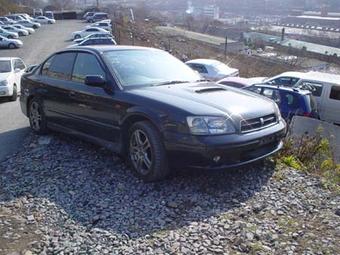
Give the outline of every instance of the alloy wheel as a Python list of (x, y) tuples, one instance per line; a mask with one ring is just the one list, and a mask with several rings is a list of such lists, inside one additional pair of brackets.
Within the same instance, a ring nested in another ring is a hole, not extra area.
[(149, 172), (152, 166), (152, 151), (150, 142), (145, 132), (140, 129), (136, 129), (132, 134), (130, 138), (130, 144), (129, 151), (131, 161), (136, 171), (140, 173), (142, 175), (147, 175)]
[(32, 127), (35, 131), (39, 131), (41, 129), (41, 125), (42, 117), (40, 107), (38, 103), (39, 102), (32, 102), (32, 103), (30, 107), (30, 118)]

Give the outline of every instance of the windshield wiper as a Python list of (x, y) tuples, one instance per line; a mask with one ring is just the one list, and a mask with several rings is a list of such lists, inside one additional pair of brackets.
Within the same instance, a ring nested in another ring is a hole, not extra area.
[(178, 80), (175, 80), (171, 81), (167, 81), (159, 83), (154, 84), (153, 86), (157, 86), (168, 85), (176, 84), (189, 83), (189, 81), (182, 81)]

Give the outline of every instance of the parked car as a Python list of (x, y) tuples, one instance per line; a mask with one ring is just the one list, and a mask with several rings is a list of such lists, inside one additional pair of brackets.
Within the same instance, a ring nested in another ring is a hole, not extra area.
[(306, 89), (311, 91), (317, 103), (317, 107), (319, 112), (320, 118), (322, 120), (336, 124), (340, 124), (340, 100), (337, 99), (337, 92), (340, 85), (340, 75), (324, 73), (320, 72), (287, 72), (267, 80), (266, 83), (297, 88)]
[(1, 26), (1, 28), (6, 30), (12, 32), (18, 33), (19, 36), (25, 36), (29, 35), (29, 33), (26, 29), (22, 29), (15, 27), (12, 25), (3, 25), (5, 26)]
[(268, 77), (256, 77), (250, 78), (232, 77), (227, 77), (217, 82), (218, 84), (225, 85), (237, 88), (245, 88), (251, 86), (255, 84), (260, 84)]
[(6, 48), (13, 49), (22, 47), (23, 45), (22, 41), (17, 39), (10, 39), (0, 35), (0, 48)]
[(72, 38), (75, 39), (79, 39), (87, 36), (94, 33), (105, 33), (110, 34), (109, 32), (103, 29), (95, 27), (91, 28), (87, 28), (83, 30), (79, 31), (76, 31), (72, 33)]
[(87, 20), (87, 17), (92, 16), (96, 13), (94, 12), (87, 12), (83, 15), (82, 19)]
[(73, 41), (76, 43), (80, 43), (85, 40), (87, 39), (94, 38), (113, 38), (112, 35), (106, 32), (103, 33), (101, 32), (97, 33), (94, 33), (82, 38), (76, 39)]
[(87, 21), (91, 23), (97, 22), (103, 20), (107, 19), (109, 18), (107, 13), (97, 12), (98, 13), (94, 13), (94, 15), (90, 16), (87, 17)]
[(31, 16), (26, 13), (16, 13), (16, 15), (18, 15), (22, 17), (27, 20), (31, 18)]
[(56, 20), (55, 19), (51, 19), (47, 17), (43, 16), (39, 16), (35, 18), (34, 21), (39, 23), (42, 24), (55, 24), (56, 22)]
[(0, 28), (0, 36), (7, 37), (5, 38), (11, 39), (15, 39), (19, 38), (19, 36), (17, 32), (12, 32), (2, 28), (1, 26)]
[(20, 24), (16, 24), (12, 25), (12, 26), (18, 29), (22, 29), (27, 31), (29, 34), (32, 34), (36, 31), (32, 28), (29, 28), (24, 26)]
[(221, 62), (216, 60), (208, 59), (194, 59), (196, 60), (191, 60), (186, 62), (186, 64), (192, 68), (194, 70), (198, 72), (206, 79), (213, 81), (217, 81), (227, 77), (232, 77), (239, 76), (239, 70), (234, 68), (232, 68)]
[(6, 25), (11, 25), (17, 23), (15, 21), (6, 17), (0, 17), (0, 21), (4, 23)]
[(87, 28), (94, 27), (98, 27), (106, 30), (110, 32), (112, 32), (112, 27), (111, 23), (107, 22), (97, 22), (92, 24), (88, 26), (87, 27)]
[(17, 97), (20, 92), (21, 77), (24, 72), (26, 67), (23, 61), (19, 58), (8, 58), (0, 57), (0, 97), (7, 97), (11, 99), (12, 101), (16, 101)]
[(294, 115), (303, 116), (314, 118), (319, 118), (316, 101), (309, 90), (303, 90), (295, 88), (282, 87), (269, 85), (254, 85), (246, 88), (245, 89), (259, 94), (267, 97), (273, 100), (278, 106), (280, 110), (282, 116), (286, 121), (290, 121)]
[(102, 38), (98, 37), (100, 38), (93, 38), (87, 39), (77, 44), (72, 45), (68, 47), (82, 46), (99, 45), (117, 45), (117, 44), (113, 38)]
[(43, 11), (40, 7), (39, 9), (34, 9), (33, 12), (33, 17), (43, 16), (41, 15), (43, 15)]
[(10, 14), (12, 15), (6, 15), (6, 17), (10, 19), (16, 21), (23, 20), (25, 19), (20, 16), (21, 15), (14, 14)]
[(3, 25), (5, 25), (1, 20), (0, 22), (0, 26)]
[(136, 174), (145, 181), (156, 181), (166, 177), (174, 163), (195, 168), (223, 169), (242, 165), (262, 159), (278, 151), (282, 146), (282, 139), (286, 131), (286, 126), (275, 103), (271, 100), (252, 93), (207, 82), (200, 82), (201, 76), (167, 52), (157, 49), (129, 46), (94, 46), (75, 48), (59, 51), (48, 58), (30, 73), (24, 74), (22, 78), (22, 88), (25, 92), (20, 98), (22, 111), (29, 119), (32, 130), (40, 135), (50, 130), (56, 130), (76, 135), (105, 146), (127, 158)]
[(23, 26), (35, 29), (37, 29), (41, 27), (41, 24), (37, 22), (33, 22), (28, 20), (23, 20), (25, 21), (19, 21), (16, 23), (23, 25)]

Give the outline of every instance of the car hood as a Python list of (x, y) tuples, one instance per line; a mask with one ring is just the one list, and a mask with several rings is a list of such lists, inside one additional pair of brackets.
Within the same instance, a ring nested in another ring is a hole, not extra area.
[(238, 120), (256, 118), (275, 113), (274, 101), (255, 94), (237, 89), (224, 87), (215, 83), (187, 83), (185, 84), (168, 85), (162, 86), (144, 87), (136, 89), (131, 89), (127, 92), (136, 95), (146, 97), (152, 100), (156, 100), (162, 103), (173, 106), (193, 115), (206, 115), (217, 116), (226, 115)]
[(11, 73), (12, 72), (7, 72), (5, 73), (0, 73), (0, 81), (7, 80), (9, 77)]

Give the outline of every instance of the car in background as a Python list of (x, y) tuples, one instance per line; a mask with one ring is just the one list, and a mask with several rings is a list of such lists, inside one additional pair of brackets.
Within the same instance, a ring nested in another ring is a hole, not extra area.
[(92, 24), (88, 26), (87, 27), (87, 28), (94, 27), (98, 27), (106, 30), (110, 32), (112, 32), (112, 27), (111, 23), (107, 22), (100, 22), (102, 21), (98, 22)]
[(29, 34), (32, 34), (36, 31), (32, 28), (29, 28), (24, 26), (20, 24), (13, 24), (15, 25), (11, 25), (14, 27), (20, 29), (26, 30)]
[(84, 20), (87, 20), (87, 18), (94, 15), (96, 13), (94, 12), (87, 12), (83, 15), (82, 19)]
[(0, 57), (0, 96), (1, 98), (5, 97), (10, 98), (11, 101), (16, 101), (18, 94), (20, 94), (21, 88), (21, 77), (22, 75), (25, 71), (26, 66), (21, 58), (8, 58)]
[(6, 15), (6, 17), (17, 22), (17, 21), (22, 20), (26, 20), (24, 18), (17, 14), (12, 14), (10, 15)]
[(3, 25), (5, 26), (1, 26), (1, 28), (6, 30), (10, 32), (13, 32), (18, 33), (19, 36), (25, 36), (29, 35), (29, 32), (25, 29), (18, 28), (11, 25)]
[(33, 17), (43, 16), (43, 10), (40, 8), (36, 9), (34, 9), (33, 12)]
[(217, 81), (227, 77), (232, 77), (239, 76), (239, 70), (234, 68), (232, 68), (225, 64), (219, 61), (211, 59), (194, 59), (196, 60), (191, 60), (186, 62), (186, 64), (194, 70), (201, 74), (201, 76), (208, 80), (215, 81)]
[(51, 11), (45, 11), (44, 16), (50, 19), (54, 20), (54, 13)]
[(193, 168), (222, 169), (239, 166), (263, 159), (282, 149), (282, 140), (286, 132), (286, 125), (276, 105), (273, 101), (246, 91), (232, 88), (227, 89), (220, 85), (208, 82), (201, 82), (201, 76), (178, 59), (166, 52), (158, 49), (129, 46), (93, 46), (89, 47), (76, 47), (57, 52), (50, 56), (31, 72), (22, 76), (22, 90), (26, 92), (19, 98), (22, 111), (29, 119), (31, 129), (38, 134), (45, 134), (49, 129), (76, 135), (105, 146), (128, 159), (135, 174), (145, 181), (156, 181), (166, 178), (170, 173), (171, 167), (177, 164)]
[(19, 37), (18, 33), (16, 32), (12, 32), (2, 28), (1, 26), (0, 28), (0, 36), (7, 37), (5, 38), (12, 39), (18, 39)]
[(14, 14), (18, 15), (27, 20), (31, 18), (31, 16), (26, 13), (16, 13)]
[(245, 88), (251, 86), (255, 84), (259, 84), (263, 83), (264, 80), (268, 78), (266, 77), (256, 77), (250, 78), (232, 77), (228, 77), (218, 81), (217, 83), (223, 85), (230, 86), (236, 88)]
[(302, 89), (284, 87), (268, 85), (265, 84), (261, 85), (252, 85), (254, 86), (246, 87), (245, 89), (256, 93), (271, 99), (277, 104), (280, 110), (282, 116), (285, 120), (289, 122), (295, 115), (308, 117), (315, 118), (319, 118), (319, 114), (317, 108), (317, 104), (312, 94), (309, 90), (300, 90)]
[(97, 12), (98, 13), (94, 13), (94, 15), (90, 16), (88, 16), (87, 21), (91, 23), (97, 22), (103, 20), (109, 19), (109, 17), (107, 13)]
[(56, 20), (55, 19), (51, 19), (47, 17), (43, 16), (39, 16), (35, 18), (34, 17), (34, 21), (39, 23), (42, 24), (55, 24), (56, 22)]
[(89, 38), (77, 44), (75, 44), (68, 47), (82, 46), (99, 45), (117, 45), (116, 41), (112, 38)]
[(72, 33), (72, 38), (75, 39), (79, 39), (87, 36), (94, 33), (105, 33), (110, 34), (109, 32), (103, 29), (95, 27), (91, 27), (80, 31), (76, 31)]
[(94, 38), (113, 38), (112, 34), (99, 32), (100, 33), (94, 33), (82, 38), (76, 39), (72, 42), (76, 43), (80, 43), (85, 40), (87, 39)]
[(15, 21), (6, 17), (0, 17), (0, 21), (4, 23), (5, 25), (9, 25), (17, 23)]
[(23, 26), (35, 29), (37, 29), (41, 27), (41, 24), (37, 22), (26, 20), (22, 21), (18, 21), (17, 23), (23, 25)]
[(21, 40), (15, 39), (11, 39), (4, 37), (0, 35), (0, 48), (7, 48), (12, 49), (19, 48), (23, 46), (23, 42)]

